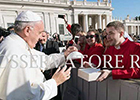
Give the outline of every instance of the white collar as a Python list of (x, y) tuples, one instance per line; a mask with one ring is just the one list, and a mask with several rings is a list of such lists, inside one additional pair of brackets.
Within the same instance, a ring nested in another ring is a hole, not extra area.
[[(120, 45), (119, 46), (115, 47), (117, 46), (113, 46), (117, 49), (120, 49), (121, 48)], [(124, 43), (126, 41), (124, 40), (122, 43)]]

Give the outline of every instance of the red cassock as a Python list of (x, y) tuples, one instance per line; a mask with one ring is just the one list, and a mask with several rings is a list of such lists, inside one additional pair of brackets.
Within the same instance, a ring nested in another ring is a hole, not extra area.
[[(140, 78), (140, 70), (137, 65), (137, 64), (139, 65), (140, 65), (140, 61), (136, 62), (138, 63), (136, 64), (132, 62), (133, 61), (131, 60), (136, 61), (140, 56), (140, 44), (135, 42), (132, 42), (127, 39), (121, 44), (119, 49), (117, 49), (113, 46), (110, 46), (106, 51), (104, 54), (105, 55), (110, 55), (112, 57), (112, 61), (111, 59), (110, 64), (114, 67), (110, 69), (112, 69), (112, 73), (113, 79), (117, 79), (132, 78)], [(116, 60), (116, 56), (114, 55), (120, 55), (122, 56), (118, 56), (118, 63)], [(105, 58), (108, 59), (106, 61), (110, 60), (109, 59), (109, 57)], [(135, 55), (139, 56), (138, 57), (138, 58), (135, 56), (132, 55)], [(124, 67), (122, 68), (115, 68), (117, 67)], [(110, 68), (108, 63), (107, 66), (108, 67)], [(132, 59), (132, 57), (133, 56), (133, 58), (135, 59)], [(103, 61), (104, 59), (104, 58), (102, 59)], [(104, 64), (103, 66), (105, 66)], [(133, 68), (130, 68), (131, 67)]]
[[(89, 56), (85, 58), (84, 57), (84, 61), (89, 61), (89, 59), (92, 55), (96, 54), (97, 55), (101, 58), (102, 58), (102, 55), (104, 51), (104, 49), (102, 45), (103, 44), (94, 43), (96, 44), (91, 47), (87, 44), (86, 45), (84, 51), (79, 50), (79, 52), (81, 52), (83, 54)], [(91, 62), (97, 66), (98, 66), (99, 62), (99, 58), (97, 56), (93, 56), (91, 60)]]

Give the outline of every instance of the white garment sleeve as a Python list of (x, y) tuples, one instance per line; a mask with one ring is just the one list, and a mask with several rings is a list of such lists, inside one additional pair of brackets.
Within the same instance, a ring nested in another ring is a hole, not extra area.
[[(42, 100), (46, 100), (50, 99), (55, 96), (57, 95), (57, 85), (55, 80), (53, 79), (49, 79), (51, 80), (48, 80), (42, 84), (40, 85), (45, 91), (44, 95)], [(49, 86), (52, 85), (52, 87)], [(50, 91), (51, 91), (51, 92), (50, 93)]]
[[(43, 81), (44, 76), (43, 75), (39, 68), (32, 68), (28, 67), (24, 68), (19, 65), (23, 64), (18, 60), (20, 59), (14, 59), (13, 61), (11, 60), (8, 62), (2, 71), (1, 75), (0, 76), (0, 98), (3, 100), (40, 100), (45, 99), (43, 100), (48, 100), (53, 97), (57, 94), (57, 85), (54, 79), (51, 79), (44, 82)], [(14, 62), (17, 61), (17, 63)], [(15, 66), (16, 64), (16, 68)]]
[[(64, 65), (65, 62), (65, 58), (64, 54), (56, 53), (48, 55), (47, 55), (44, 53), (33, 49), (33, 51), (31, 51), (35, 54), (33, 55), (34, 57), (36, 62), (39, 66), (40, 69), (41, 67), (41, 70), (44, 70), (42, 71), (46, 70), (59, 67), (60, 66)], [(39, 56), (37, 58), (36, 60), (36, 56), (34, 56), (35, 55)]]

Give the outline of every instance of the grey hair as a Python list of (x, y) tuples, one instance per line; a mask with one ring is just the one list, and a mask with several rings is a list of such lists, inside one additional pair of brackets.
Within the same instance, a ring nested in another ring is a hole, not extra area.
[(26, 26), (30, 26), (34, 27), (34, 26), (36, 22), (27, 22), (23, 21), (25, 22), (21, 21), (15, 21), (14, 26), (15, 33), (16, 32), (21, 32)]

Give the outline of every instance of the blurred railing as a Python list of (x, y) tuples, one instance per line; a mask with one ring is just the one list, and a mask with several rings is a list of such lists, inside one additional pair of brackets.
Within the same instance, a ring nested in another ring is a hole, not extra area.
[[(79, 99), (74, 99), (77, 100), (140, 100), (140, 81), (139, 79), (123, 80), (113, 80), (112, 77), (110, 77), (105, 80), (101, 82), (91, 81), (93, 82), (88, 82), (84, 80), (79, 77), (78, 77), (77, 73), (78, 69), (72, 69), (71, 79), (70, 80), (66, 82), (62, 85), (61, 86), (62, 97), (65, 97), (65, 93), (67, 92), (66, 88), (69, 87), (73, 87), (78, 90), (80, 94), (79, 95)], [(69, 100), (68, 97), (67, 99)], [(73, 94), (74, 96), (74, 93)]]

